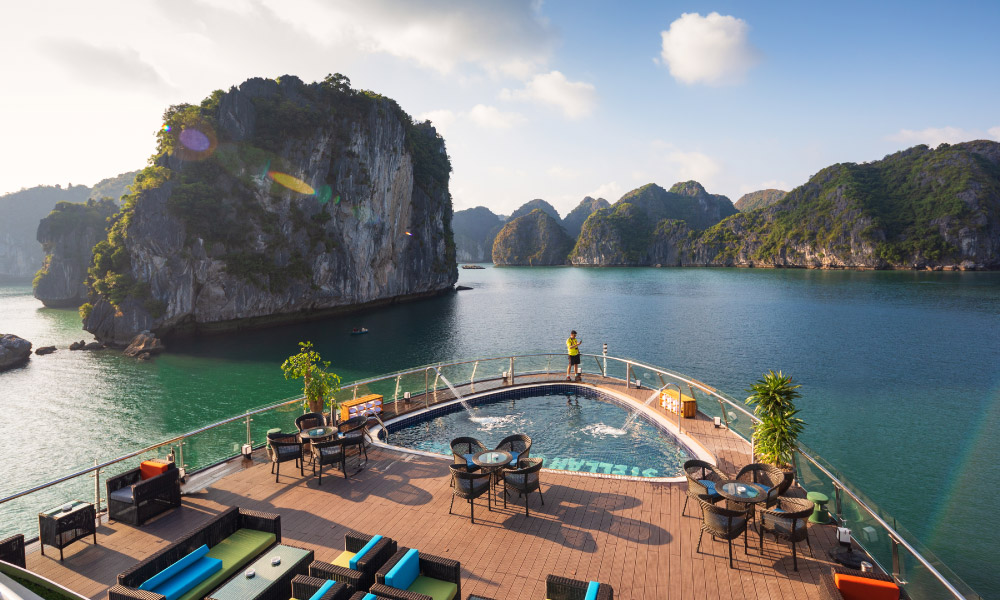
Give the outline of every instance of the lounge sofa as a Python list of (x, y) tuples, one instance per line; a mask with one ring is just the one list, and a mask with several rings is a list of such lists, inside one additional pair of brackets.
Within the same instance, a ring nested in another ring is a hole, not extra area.
[(136, 468), (108, 479), (106, 483), (109, 518), (136, 526), (140, 526), (151, 518), (165, 511), (181, 506), (179, 471), (173, 463), (169, 463), (163, 473), (143, 479), (142, 468)]
[(613, 587), (607, 584), (575, 580), (550, 574), (546, 579), (546, 599), (551, 600), (613, 600)]
[(396, 554), (376, 572), (376, 582), (369, 591), (379, 597), (395, 600), (458, 600), (462, 598), (460, 585), (461, 567), (459, 562), (427, 554), (422, 554), (414, 549), (400, 547)]
[(23, 534), (17, 534), (0, 541), (0, 561), (4, 561), (15, 565), (22, 568), (26, 567), (25, 543)]
[(357, 590), (366, 590), (375, 582), (376, 572), (391, 558), (397, 553), (397, 543), (389, 537), (367, 535), (349, 531), (345, 536), (345, 550), (333, 562), (315, 561), (309, 566), (309, 576), (346, 583)]
[(821, 597), (830, 600), (896, 600), (909, 598), (907, 594), (897, 585), (891, 576), (874, 572), (865, 572), (839, 566), (832, 567), (829, 573), (821, 577), (820, 585)]
[(246, 510), (234, 507), (225, 511), (205, 525), (118, 575), (118, 583), (108, 591), (108, 600), (200, 600), (271, 546), (281, 541), (279, 515)]
[(348, 600), (351, 596), (353, 588), (347, 584), (329, 580), (301, 575), (296, 575), (292, 580), (292, 600)]

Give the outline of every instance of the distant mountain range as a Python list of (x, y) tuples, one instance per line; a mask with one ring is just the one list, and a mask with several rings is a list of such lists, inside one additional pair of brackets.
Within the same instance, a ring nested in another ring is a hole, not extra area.
[[(506, 223), (483, 206), (472, 211), (490, 224), (477, 230), (478, 255), (467, 251), (461, 260), (487, 260), (485, 250), (492, 243), (491, 259), (498, 265), (571, 264), (581, 266), (723, 266), (886, 269), (1000, 269), (1000, 144), (983, 140), (937, 147), (917, 146), (870, 163), (842, 163), (827, 167), (790, 192), (771, 189), (746, 194), (734, 205), (725, 196), (710, 194), (696, 181), (677, 183), (668, 190), (651, 183), (629, 192), (612, 205), (588, 197), (562, 221), (549, 203), (536, 199), (519, 208)], [(462, 240), (464, 233), (460, 210), (455, 219), (456, 240)], [(576, 240), (564, 258), (556, 251), (566, 246), (562, 234)], [(561, 232), (552, 227), (552, 222), (562, 225)]]
[(47, 216), (59, 202), (81, 203), (91, 198), (98, 199), (107, 197), (117, 201), (134, 179), (138, 171), (133, 171), (100, 181), (92, 188), (83, 185), (55, 186), (37, 186), (0, 196), (0, 280), (30, 280), (42, 266), (44, 256), (41, 243), (36, 240), (36, 235), (41, 219)]

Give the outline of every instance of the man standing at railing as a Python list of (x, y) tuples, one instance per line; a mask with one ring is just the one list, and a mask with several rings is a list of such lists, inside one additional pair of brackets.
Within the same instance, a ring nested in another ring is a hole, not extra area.
[(580, 371), (580, 353), (578, 349), (583, 340), (577, 339), (577, 333), (574, 329), (566, 341), (569, 359), (566, 377), (567, 381), (571, 380), (570, 374), (575, 365), (576, 380), (579, 381), (582, 379)]

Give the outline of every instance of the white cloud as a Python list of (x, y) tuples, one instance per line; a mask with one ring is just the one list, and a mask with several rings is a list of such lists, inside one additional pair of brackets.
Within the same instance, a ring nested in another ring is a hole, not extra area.
[(515, 112), (504, 112), (493, 106), (488, 106), (481, 104), (477, 104), (468, 113), (468, 119), (480, 127), (492, 129), (508, 129), (522, 124), (527, 121), (524, 116)]
[(675, 166), (675, 171), (679, 181), (695, 180), (707, 188), (712, 183), (713, 179), (721, 170), (720, 164), (710, 157), (700, 152), (691, 152), (673, 151), (666, 156), (667, 161)]
[(578, 169), (557, 165), (553, 165), (546, 170), (547, 174), (553, 177), (561, 179), (573, 179), (577, 178), (583, 173)]
[(416, 116), (417, 121), (429, 121), (434, 124), (434, 128), (442, 135), (446, 135), (448, 131), (459, 117), (454, 112), (447, 109), (431, 110)]
[(595, 198), (603, 198), (612, 203), (616, 202), (624, 193), (621, 186), (615, 181), (612, 181), (601, 185), (586, 194), (588, 196)]
[(669, 67), (671, 75), (678, 80), (687, 84), (703, 83), (711, 85), (728, 85), (742, 83), (748, 70), (760, 61), (760, 52), (747, 40), (749, 27), (745, 21), (732, 16), (725, 16), (713, 12), (704, 17), (697, 13), (685, 13), (671, 24), (669, 30), (661, 32), (662, 40), (661, 58)]
[(596, 105), (596, 91), (594, 85), (579, 81), (569, 81), (560, 71), (552, 71), (548, 73), (538, 74), (526, 83), (525, 89), (515, 90), (504, 89), (501, 93), (501, 99), (531, 101), (559, 108), (568, 118), (575, 119), (591, 115)]
[(135, 49), (102, 47), (80, 40), (58, 39), (41, 43), (41, 51), (52, 58), (72, 76), (91, 84), (124, 88), (146, 87), (161, 88), (168, 87), (167, 83), (152, 65), (145, 61)]
[(908, 145), (925, 144), (931, 147), (935, 147), (943, 143), (953, 144), (978, 139), (986, 139), (991, 138), (1000, 140), (1000, 126), (991, 128), (986, 131), (976, 130), (967, 130), (950, 126), (938, 128), (933, 127), (917, 130), (903, 129), (894, 134), (887, 136), (887, 140), (904, 143)]

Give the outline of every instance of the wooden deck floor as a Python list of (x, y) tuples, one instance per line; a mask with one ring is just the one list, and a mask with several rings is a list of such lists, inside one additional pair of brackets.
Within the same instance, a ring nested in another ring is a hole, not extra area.
[[(758, 550), (759, 539), (754, 531), (749, 533), (750, 552), (744, 552), (742, 542), (734, 544), (735, 569), (729, 569), (726, 543), (705, 536), (700, 554), (696, 552), (701, 523), (697, 507), (688, 505), (688, 516), (681, 515), (687, 485), (591, 477), (560, 472), (542, 472), (543, 507), (535, 494), (530, 499), (531, 517), (525, 517), (522, 498), (488, 512), (483, 498), (477, 501), (475, 524), (470, 523), (468, 503), (455, 501), (455, 515), (450, 515), (449, 461), (373, 447), (366, 468), (347, 480), (332, 470), (320, 487), (310, 474), (303, 478), (286, 462), (277, 484), (262, 454), (218, 468), (221, 479), (200, 476), (212, 482), (204, 489), (184, 497), (183, 505), (139, 529), (116, 522), (100, 526), (97, 547), (80, 541), (67, 548), (65, 562), (34, 552), (28, 555), (28, 568), (92, 598), (103, 598), (119, 572), (168, 544), (232, 505), (281, 514), (283, 542), (315, 550), (317, 560), (331, 560), (342, 550), (347, 530), (391, 536), (401, 544), (462, 562), (462, 595), (476, 594), (499, 599), (544, 599), (547, 573), (612, 584), (617, 599), (765, 599), (817, 597), (819, 576), (830, 569), (825, 550), (835, 543), (833, 527), (809, 525), (815, 559), (799, 554), (799, 572), (793, 572), (790, 545), (767, 540), (762, 555)], [(722, 469), (733, 473), (750, 459), (746, 443), (702, 417), (684, 421), (684, 429), (718, 456)], [(623, 390), (623, 385), (601, 380), (600, 384), (645, 401), (648, 391)]]

